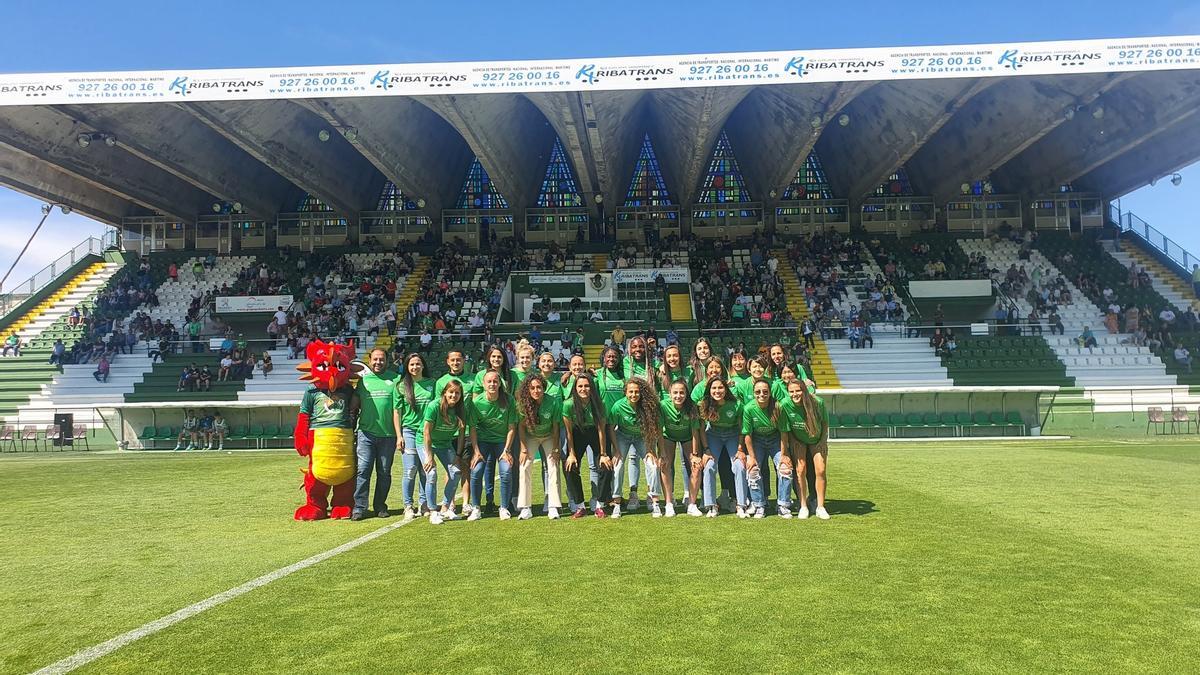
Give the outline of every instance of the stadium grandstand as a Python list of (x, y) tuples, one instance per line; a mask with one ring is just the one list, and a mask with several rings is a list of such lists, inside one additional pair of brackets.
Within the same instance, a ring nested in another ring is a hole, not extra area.
[(440, 367), (450, 349), (463, 349), (474, 367), (484, 345), (530, 339), (555, 355), (563, 369), (574, 352), (596, 366), (603, 345), (649, 330), (662, 346), (707, 337), (715, 350), (758, 349), (777, 343), (806, 368), (829, 401), (835, 437), (1037, 434), (1049, 414), (1182, 409), (1188, 421), (1200, 415), (1195, 259), (1113, 200), (1200, 159), (1200, 39), (1173, 38), (561, 61), (257, 70), (0, 76), (0, 184), (112, 226), (111, 237), (68, 250), (50, 273), (8, 290), (1, 300), (0, 441), (5, 450), (49, 447), (65, 436), (134, 448), (173, 447), (186, 405), (227, 411), (234, 446), (267, 447), (290, 444), (289, 422), (305, 386), (294, 374), (307, 340), (334, 337), (399, 355), (415, 350)]

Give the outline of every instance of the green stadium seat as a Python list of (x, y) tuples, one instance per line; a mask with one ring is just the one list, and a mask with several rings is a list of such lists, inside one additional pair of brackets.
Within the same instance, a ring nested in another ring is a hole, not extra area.
[(989, 426), (990, 424), (988, 414), (984, 412), (977, 412), (972, 416), (971, 421), (974, 426)]
[(862, 428), (870, 428), (872, 424), (871, 416), (866, 414), (859, 414), (856, 419), (856, 426)]

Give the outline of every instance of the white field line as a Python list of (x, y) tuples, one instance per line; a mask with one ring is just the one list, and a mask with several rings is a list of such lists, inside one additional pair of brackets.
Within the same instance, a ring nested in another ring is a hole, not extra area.
[(334, 548), (273, 571), (230, 589), (183, 608), (104, 642), (82, 650), (71, 656), (36, 671), (36, 675), (45, 675), (66, 673), (98, 659), (142, 638), (151, 635), (200, 613), (282, 578), (363, 545), (405, 525), (405, 521), (399, 520)]

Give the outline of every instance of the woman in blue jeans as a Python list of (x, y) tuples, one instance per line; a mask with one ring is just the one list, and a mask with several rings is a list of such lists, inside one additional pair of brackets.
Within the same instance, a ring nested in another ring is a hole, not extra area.
[(703, 399), (700, 404), (700, 417), (709, 425), (705, 435), (707, 451), (703, 475), (704, 489), (704, 501), (708, 518), (716, 517), (718, 513), (716, 494), (716, 476), (722, 459), (728, 459), (732, 470), (737, 512), (743, 518), (747, 502), (746, 468), (746, 456), (741, 446), (742, 409), (729, 387), (728, 383), (719, 377), (713, 377), (707, 381)]
[(626, 380), (624, 396), (613, 403), (606, 413), (615, 438), (613, 457), (615, 463), (612, 517), (619, 518), (621, 514), (622, 480), (622, 466), (626, 466), (630, 485), (629, 511), (637, 510), (638, 502), (636, 491), (643, 460), (648, 465), (647, 490), (653, 516), (661, 518), (662, 512), (658, 500), (657, 477), (658, 473), (657, 442), (661, 432), (659, 399), (649, 384), (641, 378), (633, 377)]
[(405, 508), (404, 520), (411, 520), (419, 513), (414, 509), (413, 496), (414, 485), (419, 482), (418, 503), (422, 513), (430, 509), (425, 502), (425, 473), (418, 470), (420, 466), (419, 449), (424, 446), (424, 428), (423, 413), (425, 408), (434, 398), (435, 380), (427, 375), (426, 363), (420, 354), (410, 353), (404, 359), (403, 375), (397, 385), (394, 407), (394, 425), (400, 432), (397, 450), (401, 455), (403, 467), (402, 488)]
[(771, 383), (765, 378), (758, 378), (752, 386), (752, 400), (743, 406), (742, 432), (746, 451), (746, 465), (752, 503), (750, 510), (746, 515), (761, 518), (765, 517), (766, 491), (764, 483), (767, 479), (762, 470), (770, 461), (774, 462), (779, 481), (778, 490), (778, 509), (780, 517), (791, 518), (790, 503), (791, 484), (790, 465), (784, 470), (785, 462), (780, 434), (787, 429), (787, 418), (783, 415), (773, 396)]
[[(427, 404), (423, 415), (425, 444), (423, 469), (426, 473), (426, 502), (430, 507), (430, 523), (434, 525), (440, 524), (445, 520), (457, 520), (453, 506), (461, 472), (456, 459), (463, 454), (466, 432), (466, 416), (463, 398), (463, 385), (456, 380), (449, 380), (438, 399)], [(436, 464), (439, 460), (448, 475), (440, 509), (435, 509), (437, 484)]]
[(509, 509), (511, 490), (512, 447), (516, 431), (517, 412), (514, 400), (503, 385), (503, 376), (497, 370), (487, 371), (481, 381), (481, 391), (477, 391), (469, 398), (468, 413), (470, 433), (474, 454), (470, 467), (470, 511), (467, 521), (477, 521), (482, 515), (480, 503), (484, 487), (484, 479), (490, 475), (494, 481), (494, 471), (498, 462), (500, 471), (500, 501), (499, 518), (506, 520), (512, 516)]

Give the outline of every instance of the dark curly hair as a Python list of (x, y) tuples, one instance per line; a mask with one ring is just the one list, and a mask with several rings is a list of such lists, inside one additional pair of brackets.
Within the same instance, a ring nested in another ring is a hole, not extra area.
[(544, 393), (547, 385), (540, 372), (531, 372), (520, 385), (517, 392), (517, 401), (519, 409), (524, 418), (523, 424), (530, 432), (536, 425), (541, 406), (545, 400), (544, 394), (541, 401), (535, 401), (530, 394), (530, 385), (534, 382), (541, 383)]
[(659, 418), (660, 411), (659, 406), (659, 400), (652, 387), (645, 379), (638, 377), (631, 377), (626, 382), (626, 389), (631, 385), (638, 385), (640, 394), (638, 403), (631, 405), (637, 415), (644, 440), (652, 440), (658, 438), (661, 433)]

